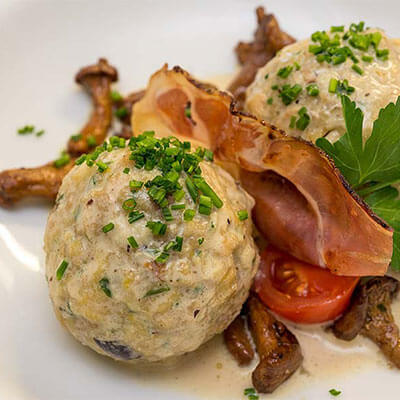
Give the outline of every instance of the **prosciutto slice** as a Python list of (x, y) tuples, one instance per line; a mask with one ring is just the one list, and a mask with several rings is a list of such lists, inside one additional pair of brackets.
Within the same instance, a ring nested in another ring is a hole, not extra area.
[(202, 143), (213, 150), (218, 159), (240, 167), (239, 172), (242, 185), (257, 201), (252, 215), (258, 228), (272, 244), (301, 260), (330, 270), (335, 274), (353, 276), (382, 275), (386, 272), (392, 256), (392, 229), (371, 211), (365, 203), (353, 192), (327, 155), (310, 143), (286, 135), (281, 131), (251, 116), (238, 112), (230, 95), (195, 81), (188, 73), (177, 66), (170, 70), (165, 66), (151, 77), (144, 98), (133, 106), (132, 128), (135, 135), (147, 130), (154, 130), (159, 135), (181, 135)]

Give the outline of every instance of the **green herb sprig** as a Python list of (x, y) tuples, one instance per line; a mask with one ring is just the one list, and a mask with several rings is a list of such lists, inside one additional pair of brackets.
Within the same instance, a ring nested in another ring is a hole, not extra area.
[(391, 103), (381, 110), (377, 119), (374, 123), (372, 132), (369, 138), (363, 144), (362, 130), (364, 117), (362, 111), (345, 95), (341, 98), (346, 128), (346, 133), (332, 145), (326, 138), (319, 138), (315, 144), (321, 148), (334, 160), (335, 164), (353, 188), (370, 206), (374, 212), (382, 218), (394, 229), (393, 242), (393, 252), (391, 265), (394, 270), (400, 270), (400, 202), (397, 189), (391, 185), (400, 181), (400, 96), (395, 104)]

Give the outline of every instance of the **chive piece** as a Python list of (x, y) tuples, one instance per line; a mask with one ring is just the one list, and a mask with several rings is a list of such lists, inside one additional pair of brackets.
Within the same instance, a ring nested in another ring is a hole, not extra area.
[(331, 26), (331, 31), (332, 33), (339, 32), (344, 32), (344, 25), (340, 25), (342, 26)]
[(177, 190), (173, 195), (175, 200), (178, 201), (182, 200), (183, 199), (185, 194), (184, 190), (180, 189), (181, 190)]
[(357, 64), (353, 64), (352, 67), (352, 69), (360, 75), (363, 75), (364, 72), (363, 71)]
[(95, 147), (97, 144), (97, 142), (94, 136), (93, 135), (89, 135), (86, 140), (88, 146), (91, 147)]
[(161, 210), (164, 217), (166, 221), (172, 221), (174, 219), (169, 208), (170, 207), (163, 207), (162, 210)]
[(278, 90), (279, 88), (280, 87), (276, 84), (275, 84), (271, 86), (271, 89), (274, 90)]
[(111, 290), (109, 288), (109, 283), (110, 283), (108, 278), (104, 277), (99, 281), (99, 283), (100, 287), (107, 296), (111, 298), (112, 296)]
[(376, 52), (376, 56), (383, 61), (388, 60), (389, 52), (389, 50), (387, 49), (380, 49), (382, 50), (377, 49)]
[(46, 131), (42, 129), (42, 130), (37, 131), (35, 135), (38, 137), (41, 137), (45, 132)]
[(192, 221), (195, 215), (195, 210), (189, 209), (185, 210), (185, 211), (183, 216), (185, 221)]
[(341, 393), (342, 392), (335, 389), (331, 389), (330, 391), (329, 389), (329, 392), (332, 396), (336, 396), (335, 397), (340, 395)]
[(163, 251), (155, 260), (157, 263), (162, 264), (166, 263), (166, 261), (167, 261), (169, 257), (169, 253)]
[(319, 88), (318, 88), (317, 84), (313, 83), (306, 86), (306, 90), (308, 94), (308, 95), (313, 96), (318, 96), (319, 92)]
[(185, 117), (189, 118), (190, 120), (191, 118), (191, 102), (187, 102), (186, 107), (185, 105), (184, 113)]
[(175, 241), (171, 241), (164, 247), (164, 251), (167, 252), (172, 249), (175, 245)]
[(372, 56), (364, 55), (363, 54), (362, 59), (364, 62), (368, 62), (369, 63), (373, 61), (373, 57)]
[(63, 260), (57, 269), (56, 274), (56, 276), (57, 280), (61, 280), (64, 275), (65, 272), (69, 264), (66, 260)]
[(118, 108), (115, 112), (115, 116), (120, 119), (121, 119), (127, 116), (128, 115), (128, 111), (126, 107), (122, 107)]
[(82, 154), (79, 158), (75, 160), (75, 164), (78, 165), (79, 165), (83, 164), (86, 160), (87, 155), (86, 154)]
[(206, 159), (208, 161), (213, 161), (214, 157), (214, 155), (212, 151), (208, 149), (205, 149), (204, 155), (204, 159)]
[(113, 102), (123, 101), (123, 97), (118, 91), (114, 90), (112, 92), (111, 90), (110, 97)]
[(151, 230), (154, 235), (156, 235), (160, 236), (165, 234), (167, 227), (168, 226), (160, 221), (149, 221), (146, 223), (146, 227), (147, 227)]
[(137, 204), (135, 199), (133, 198), (128, 198), (130, 199), (126, 199), (122, 204), (122, 208), (126, 211), (133, 211)]
[(210, 198), (212, 202), (217, 208), (221, 208), (223, 206), (223, 202), (214, 191), (202, 177), (198, 177), (200, 178), (194, 178), (194, 183), (199, 190), (205, 195)]
[(280, 69), (279, 70), (277, 74), (280, 77), (284, 79), (285, 79), (290, 75), (293, 70), (293, 67), (291, 66), (287, 66)]
[(21, 135), (30, 134), (34, 132), (35, 127), (32, 125), (26, 125), (23, 127), (18, 129), (17, 132), (17, 133)]
[(133, 224), (132, 223), (137, 221), (143, 218), (144, 218), (144, 213), (136, 210), (137, 211), (131, 211), (128, 216), (128, 220), (129, 224)]
[(296, 100), (302, 91), (302, 87), (298, 84), (293, 84), (295, 85), (291, 86), (288, 84), (284, 85), (283, 85), (280, 91), (279, 96), (284, 104), (287, 105), (291, 104), (294, 100)]
[(185, 204), (173, 204), (172, 206), (171, 204), (171, 209), (174, 210), (180, 210), (185, 209)]
[(264, 77), (265, 80), (268, 79), (269, 75), (268, 72)]
[(171, 289), (168, 287), (160, 287), (158, 288), (150, 289), (145, 295), (144, 297), (148, 297), (159, 294), (169, 291)]
[(204, 242), (204, 238), (203, 237), (198, 239), (198, 244), (200, 245)]
[(268, 98), (266, 102), (267, 102), (267, 104), (271, 105), (273, 102), (273, 98), (271, 97), (269, 98)]
[(175, 245), (173, 249), (176, 251), (180, 252), (182, 249), (183, 242), (183, 238), (179, 236), (176, 236), (175, 241)]
[[(137, 191), (141, 189), (143, 185), (143, 181), (131, 180), (129, 183), (130, 190), (133, 191)], [(129, 168), (128, 171), (129, 173)]]
[(71, 135), (70, 139), (72, 140), (70, 141), (77, 142), (82, 139), (82, 135), (80, 132), (79, 134), (73, 135)]
[(382, 38), (382, 36), (380, 32), (375, 32), (371, 34), (371, 41), (374, 47), (376, 48), (378, 47), (380, 42)]
[(102, 231), (105, 233), (107, 233), (114, 229), (114, 224), (111, 222), (106, 225), (102, 227)]
[(336, 91), (338, 84), (338, 80), (334, 78), (331, 78), (330, 80), (328, 89), (329, 93), (336, 93)]
[(299, 113), (299, 118), (296, 122), (296, 127), (301, 130), (304, 131), (309, 124), (311, 119), (308, 113), (307, 112), (307, 108), (305, 107), (303, 107), (299, 110), (298, 115)]
[(65, 151), (63, 151), (58, 159), (54, 161), (54, 166), (57, 168), (61, 168), (66, 165), (70, 162), (70, 158), (69, 154)]
[(256, 394), (256, 392), (255, 388), (251, 388), (253, 387), (244, 389), (244, 394), (245, 396), (252, 395)]
[(127, 238), (127, 240), (129, 244), (132, 248), (137, 248), (139, 247), (137, 242), (133, 236), (131, 236)]
[(244, 220), (248, 219), (248, 214), (247, 210), (239, 210), (237, 214), (240, 221), (244, 221)]
[(185, 180), (185, 183), (189, 193), (193, 201), (195, 202), (197, 201), (198, 193), (198, 192), (191, 178), (187, 177)]
[(213, 204), (211, 198), (205, 195), (201, 195), (199, 199), (199, 205), (201, 205), (211, 209)]
[(101, 173), (105, 172), (108, 168), (108, 165), (105, 163), (101, 161), (97, 161), (99, 162), (96, 162), (96, 166), (98, 167), (98, 171)]
[(293, 129), (294, 127), (295, 129), (296, 120), (296, 116), (291, 116), (289, 127)]
[(123, 173), (125, 174), (129, 174), (130, 170), (130, 168), (126, 167), (125, 169), (124, 167)]

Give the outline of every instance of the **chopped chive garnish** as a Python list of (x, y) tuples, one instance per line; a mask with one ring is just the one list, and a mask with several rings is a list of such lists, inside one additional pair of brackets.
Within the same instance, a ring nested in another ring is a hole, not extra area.
[(128, 222), (131, 224), (143, 218), (144, 218), (144, 213), (136, 210), (137, 211), (131, 211), (128, 216)]
[(239, 210), (237, 214), (240, 221), (244, 221), (244, 220), (248, 219), (248, 214), (247, 210)]
[(173, 195), (175, 200), (178, 201), (182, 200), (183, 199), (185, 194), (184, 190), (180, 189), (181, 190), (177, 190)]
[(214, 157), (214, 155), (212, 151), (208, 149), (205, 149), (204, 155), (204, 159), (206, 159), (208, 161), (213, 161)]
[(146, 227), (147, 227), (151, 230), (154, 235), (158, 235), (160, 236), (165, 234), (167, 227), (167, 225), (159, 221), (149, 221), (146, 223)]
[(105, 233), (107, 233), (114, 229), (114, 224), (111, 222), (106, 225), (102, 227), (102, 231)]
[(75, 160), (75, 164), (78, 165), (79, 165), (83, 164), (86, 160), (87, 155), (86, 154), (82, 154), (79, 158)]
[(287, 105), (291, 104), (294, 100), (295, 101), (302, 91), (302, 87), (298, 84), (293, 84), (295, 85), (291, 86), (288, 84), (284, 84), (280, 90), (279, 96), (284, 104)]
[(333, 26), (331, 27), (331, 31), (332, 33), (339, 32), (344, 32), (344, 25), (340, 25), (342, 26)]
[(61, 280), (64, 275), (65, 272), (69, 264), (66, 260), (63, 260), (57, 269), (56, 274), (56, 276), (57, 280)]
[(124, 167), (123, 173), (125, 174), (129, 174), (130, 170), (130, 168), (126, 167), (125, 169)]
[(133, 198), (128, 198), (130, 199), (126, 199), (122, 204), (122, 208), (127, 211), (133, 211), (137, 204), (135, 199)]
[(74, 142), (77, 142), (82, 139), (82, 134), (80, 133), (75, 135), (73, 135), (69, 138)]
[(364, 72), (363, 71), (357, 64), (353, 64), (352, 67), (352, 69), (360, 75), (363, 75)]
[(276, 84), (275, 84), (271, 86), (271, 89), (274, 90), (278, 90), (279, 88), (280, 87)]
[(112, 296), (111, 290), (109, 288), (109, 283), (110, 283), (108, 278), (104, 277), (99, 282), (100, 287), (107, 296), (111, 298)]
[(328, 89), (329, 93), (336, 93), (336, 91), (338, 84), (338, 80), (334, 78), (331, 78), (329, 82), (329, 86)]
[(167, 252), (172, 249), (175, 245), (175, 241), (171, 241), (164, 247), (164, 251)]
[(185, 209), (185, 204), (173, 204), (172, 206), (171, 204), (171, 209), (174, 210), (180, 210)]
[(368, 62), (369, 63), (373, 61), (373, 57), (372, 56), (364, 55), (361, 57), (364, 62)]
[(54, 166), (57, 168), (61, 168), (69, 163), (71, 159), (69, 155), (66, 151), (63, 151), (58, 159), (54, 161)]
[[(143, 184), (143, 182), (135, 180), (131, 180), (129, 183), (130, 190), (133, 191), (137, 191), (142, 188)], [(128, 171), (129, 173), (129, 168)]]
[(389, 54), (389, 50), (387, 49), (380, 49), (382, 50), (377, 49), (376, 51), (376, 55), (379, 59), (383, 60), (383, 61), (388, 59)]
[(300, 64), (296, 62), (294, 62), (294, 66), (296, 70), (300, 70), (301, 68)]
[(192, 221), (195, 215), (195, 210), (189, 209), (185, 210), (185, 211), (183, 216), (185, 221)]
[(168, 259), (169, 257), (169, 253), (163, 251), (155, 260), (156, 262), (160, 264), (164, 264)]
[(89, 135), (86, 140), (89, 147), (95, 147), (97, 144), (95, 137), (93, 135)]
[(212, 202), (217, 208), (221, 208), (223, 206), (223, 202), (214, 191), (202, 177), (197, 177), (193, 179), (195, 186), (205, 195), (210, 198)]
[(332, 396), (336, 396), (335, 397), (340, 395), (341, 393), (342, 392), (335, 389), (331, 389), (330, 391), (329, 389), (329, 392)]
[(175, 241), (175, 243), (174, 250), (180, 252), (182, 249), (183, 242), (183, 238), (179, 236), (176, 236)]
[(304, 131), (307, 127), (309, 124), (311, 119), (308, 113), (307, 112), (307, 108), (305, 107), (303, 107), (299, 110), (298, 115), (299, 113), (299, 118), (296, 122), (296, 128), (301, 130)]
[(189, 193), (193, 201), (195, 202), (197, 201), (198, 193), (198, 192), (193, 182), (190, 177), (188, 177), (185, 179), (185, 183)]
[(270, 97), (267, 99), (267, 104), (271, 105), (273, 103), (273, 99), (274, 98)]
[(118, 91), (114, 90), (112, 91), (111, 91), (110, 95), (111, 99), (113, 102), (117, 102), (123, 100), (123, 97)]
[(42, 130), (37, 131), (35, 135), (38, 137), (42, 136), (45, 132), (46, 131), (42, 129)]
[(115, 116), (120, 119), (121, 119), (127, 116), (128, 115), (128, 111), (126, 107), (122, 107), (118, 108), (115, 112)]
[(172, 221), (174, 219), (169, 208), (170, 207), (163, 207), (162, 210), (161, 210), (164, 217), (166, 221)]
[(264, 77), (264, 79), (268, 79), (269, 75), (268, 72)]
[(158, 288), (150, 289), (145, 295), (144, 297), (148, 297), (159, 294), (169, 291), (171, 289), (168, 287), (160, 287)]
[(318, 96), (319, 92), (319, 88), (318, 88), (317, 84), (313, 83), (306, 86), (306, 90), (308, 94), (308, 95), (313, 96)]
[(204, 238), (203, 237), (198, 239), (198, 244), (200, 245), (204, 242)]
[(132, 248), (137, 248), (139, 247), (137, 242), (133, 236), (131, 236), (127, 238), (127, 240), (129, 244)]
[(277, 74), (280, 77), (284, 79), (288, 77), (291, 73), (293, 71), (293, 67), (291, 66), (287, 66), (280, 69), (279, 70)]
[(17, 133), (21, 135), (30, 134), (34, 132), (35, 127), (32, 125), (26, 125), (23, 127), (18, 129), (17, 132)]
[(108, 165), (105, 163), (101, 161), (97, 161), (99, 162), (96, 162), (96, 166), (98, 167), (98, 171), (101, 173), (105, 172), (108, 168)]

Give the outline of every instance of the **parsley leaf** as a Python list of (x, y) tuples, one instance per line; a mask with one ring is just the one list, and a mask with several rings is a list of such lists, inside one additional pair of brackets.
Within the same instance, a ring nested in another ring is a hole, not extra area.
[(363, 112), (346, 96), (342, 96), (342, 105), (346, 128), (346, 133), (332, 145), (326, 138), (319, 138), (315, 143), (333, 159), (336, 165), (347, 180), (364, 200), (369, 204), (373, 211), (388, 223), (394, 229), (393, 242), (393, 252), (391, 264), (393, 269), (400, 270), (400, 201), (397, 189), (390, 185), (400, 181), (400, 96), (397, 100), (396, 104), (392, 103), (381, 109), (378, 118), (374, 123), (371, 135), (363, 144), (362, 134), (363, 118)]

